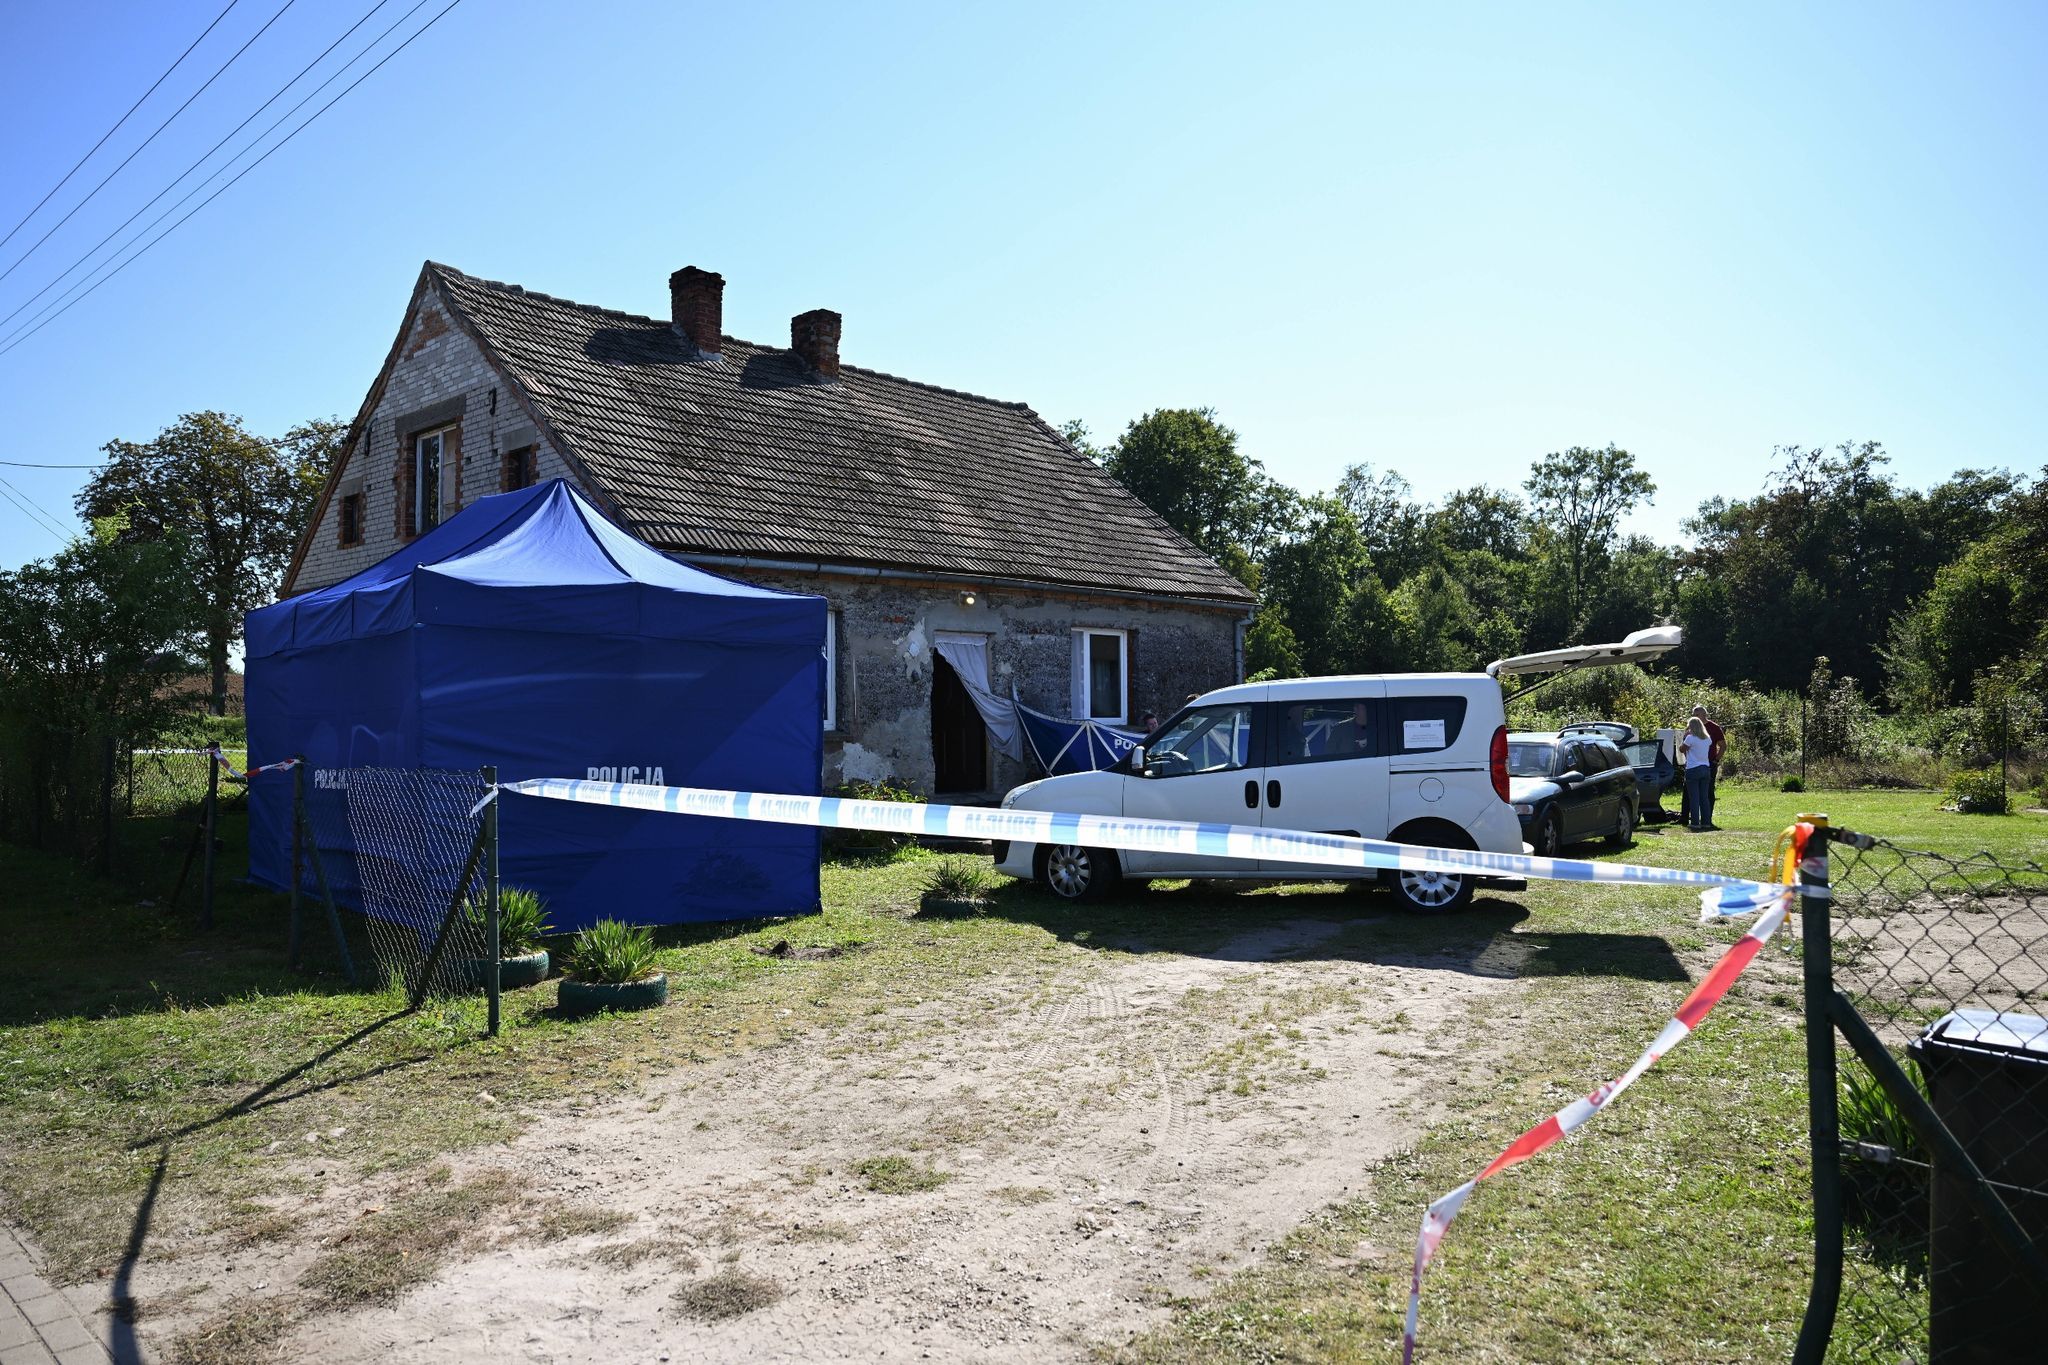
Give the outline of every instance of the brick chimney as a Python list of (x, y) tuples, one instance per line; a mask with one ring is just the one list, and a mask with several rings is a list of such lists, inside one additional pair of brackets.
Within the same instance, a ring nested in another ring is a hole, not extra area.
[(840, 313), (825, 309), (815, 309), (791, 318), (791, 348), (814, 371), (827, 380), (836, 380), (841, 372), (839, 352), (842, 320)]
[(669, 281), (674, 329), (690, 341), (701, 354), (716, 355), (722, 350), (722, 294), (724, 283), (721, 275), (689, 265), (673, 273)]

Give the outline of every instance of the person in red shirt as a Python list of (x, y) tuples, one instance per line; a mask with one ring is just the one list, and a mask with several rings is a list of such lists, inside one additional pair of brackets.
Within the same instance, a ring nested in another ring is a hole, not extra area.
[(1725, 729), (1709, 718), (1704, 705), (1695, 705), (1691, 714), (1702, 721), (1710, 739), (1708, 784), (1709, 792), (1708, 810), (1710, 827), (1718, 827), (1711, 825), (1711, 812), (1714, 808), (1717, 796), (1718, 768), (1725, 751)]

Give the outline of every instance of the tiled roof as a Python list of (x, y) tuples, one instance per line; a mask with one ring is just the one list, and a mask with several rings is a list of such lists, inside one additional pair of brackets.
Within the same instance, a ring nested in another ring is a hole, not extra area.
[(836, 382), (824, 382), (790, 351), (727, 338), (719, 358), (702, 359), (668, 322), (569, 302), (430, 264), (427, 271), (497, 359), (522, 386), (636, 534), (662, 549), (967, 574), (1245, 602), (1250, 592), (1109, 476), (1069, 446), (1026, 406), (985, 399), (846, 365)]

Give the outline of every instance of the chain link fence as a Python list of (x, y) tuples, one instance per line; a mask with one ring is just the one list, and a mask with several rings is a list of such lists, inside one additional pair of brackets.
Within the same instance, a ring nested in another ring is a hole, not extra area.
[(490, 909), (495, 879), (495, 811), (482, 803), (492, 786), (486, 772), (364, 767), (317, 770), (299, 782), (304, 819), (299, 887), (302, 896), (332, 897), (333, 907), (359, 918), (379, 977), (387, 986), (403, 990), (416, 1004), (428, 995), (455, 996), (487, 992), (496, 980)]
[[(1808, 1002), (1821, 1006), (1835, 1044), (1834, 1142), (1816, 1141), (1817, 1287), (1839, 1253), (1840, 1287), (1825, 1359), (1861, 1362), (1945, 1362), (2040, 1359), (2048, 1323), (2048, 1021), (2048, 876), (2038, 864), (2009, 865), (1987, 854), (1954, 857), (1839, 833), (1831, 843), (1832, 903), (1808, 900), (1806, 912), (1830, 917), (1826, 952), (1807, 939)], [(1825, 1104), (1816, 1104), (1816, 1131), (1825, 1134)]]

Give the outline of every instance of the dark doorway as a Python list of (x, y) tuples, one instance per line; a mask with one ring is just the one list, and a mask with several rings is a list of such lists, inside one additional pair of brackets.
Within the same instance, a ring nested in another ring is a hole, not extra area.
[(932, 733), (936, 792), (984, 792), (988, 786), (986, 727), (972, 699), (953, 667), (943, 657), (933, 654)]

